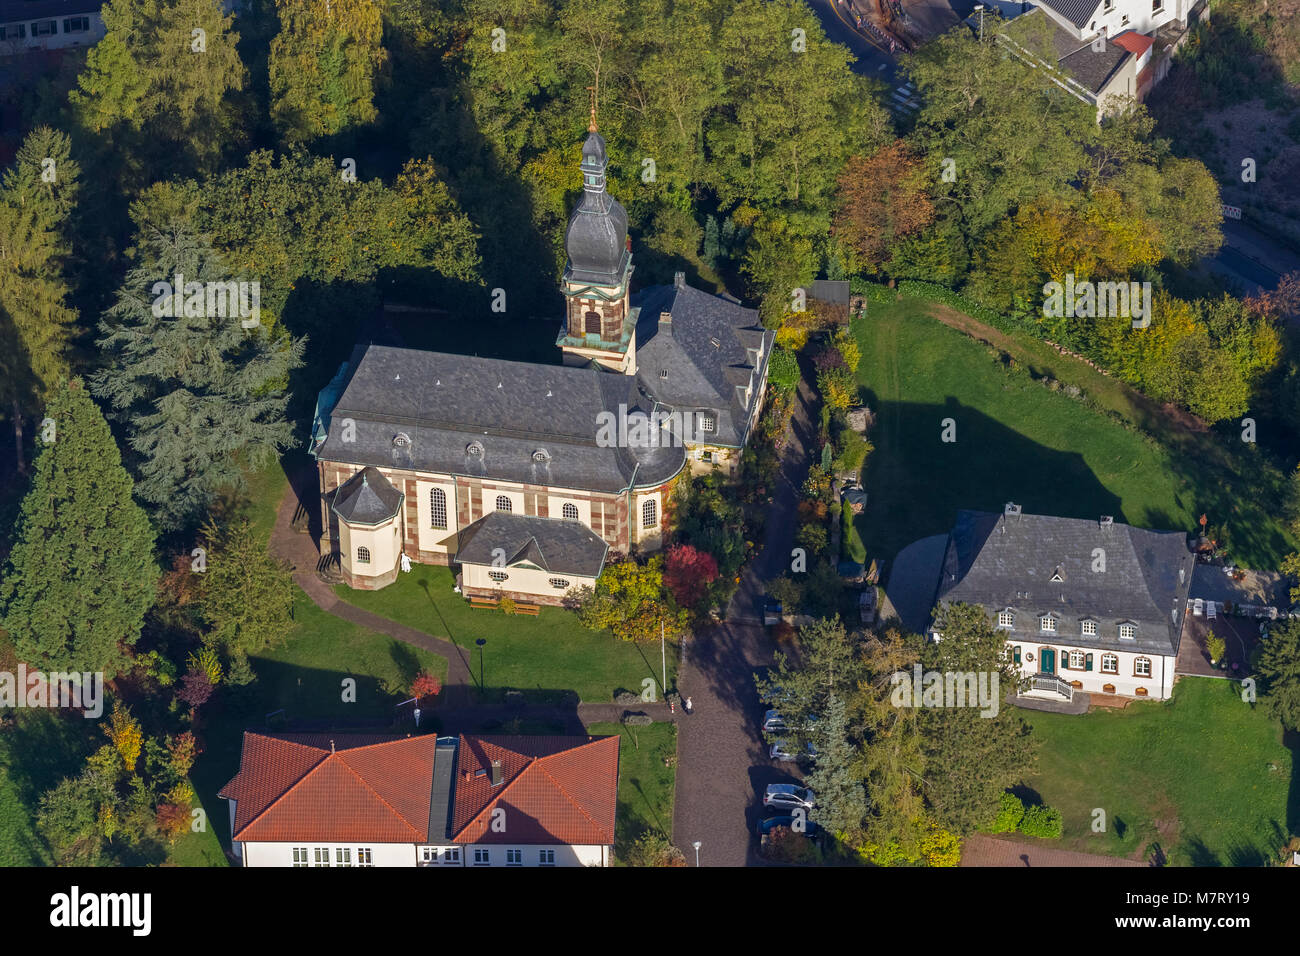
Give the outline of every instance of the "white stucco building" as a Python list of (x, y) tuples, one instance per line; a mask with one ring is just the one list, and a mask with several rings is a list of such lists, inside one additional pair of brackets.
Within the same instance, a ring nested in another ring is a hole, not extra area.
[(265, 734), (246, 731), (239, 772), (218, 794), (229, 802), (233, 852), (244, 866), (273, 867), (493, 867), (606, 866), (612, 863), (619, 766), (618, 737), (507, 736), (411, 737), (329, 734)]

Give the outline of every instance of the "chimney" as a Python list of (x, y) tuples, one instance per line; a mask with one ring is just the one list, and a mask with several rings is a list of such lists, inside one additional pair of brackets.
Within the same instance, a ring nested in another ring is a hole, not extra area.
[(1022, 507), (1019, 505), (1012, 502), (1007, 502), (1004, 507), (1004, 516), (1020, 516), (1022, 512)]
[(335, 753), (335, 743), (334, 739), (330, 739), (331, 753)]
[(661, 326), (671, 324), (672, 317), (671, 312), (665, 311), (661, 311), (659, 318), (659, 323)]
[(1099, 521), (1099, 527), (1102, 529), (1108, 529), (1113, 526), (1113, 516), (1107, 515), (1101, 515)]
[(679, 289), (684, 288), (686, 284), (685, 279), (685, 271), (679, 271), (674, 273), (674, 286)]
[(494, 787), (500, 785), (503, 776), (501, 760), (493, 760), (491, 766), (491, 785)]

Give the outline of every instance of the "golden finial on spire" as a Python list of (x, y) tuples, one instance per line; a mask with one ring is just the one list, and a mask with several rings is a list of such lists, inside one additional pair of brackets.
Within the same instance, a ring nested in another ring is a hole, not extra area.
[(590, 113), (589, 132), (596, 132), (598, 128), (596, 116), (596, 86), (587, 86), (590, 96)]

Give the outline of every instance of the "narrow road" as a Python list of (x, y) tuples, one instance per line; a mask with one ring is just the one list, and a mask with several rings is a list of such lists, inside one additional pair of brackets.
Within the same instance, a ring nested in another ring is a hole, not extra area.
[(753, 683), (754, 670), (771, 665), (773, 644), (760, 619), (764, 579), (789, 571), (799, 495), (808, 470), (808, 450), (815, 438), (814, 393), (806, 382), (801, 382), (781, 461), (780, 473), (767, 516), (763, 549), (748, 565), (724, 623), (693, 637), (684, 652), (679, 677), (680, 692), (693, 700), (693, 713), (679, 720), (678, 761), (673, 839), (691, 861), (694, 857), (693, 843), (699, 841), (701, 866), (743, 866), (751, 862), (755, 844), (752, 833), (761, 814), (760, 795), (769, 783), (794, 781), (785, 766), (769, 760), (760, 730), (762, 709)]

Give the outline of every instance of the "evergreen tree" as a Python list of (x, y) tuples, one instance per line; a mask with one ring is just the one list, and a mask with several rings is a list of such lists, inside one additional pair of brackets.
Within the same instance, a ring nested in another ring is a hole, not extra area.
[(124, 669), (149, 607), (153, 603), (159, 572), (153, 556), (153, 532), (146, 516), (131, 498), (131, 484), (106, 421), (86, 391), (76, 382), (56, 390), (47, 411), (53, 427), (35, 459), (33, 486), (24, 501), (17, 529), (17, 542), (0, 585), (0, 621), (11, 636), (20, 658), (51, 670), (102, 671), (108, 680)]
[(982, 607), (960, 604), (941, 609), (936, 616), (936, 627), (943, 635), (938, 643), (927, 644), (922, 658), (926, 670), (941, 673), (979, 674), (998, 675), (997, 712), (989, 717), (977, 706), (955, 706), (923, 707), (919, 713), (926, 757), (925, 794), (940, 825), (964, 835), (996, 818), (1002, 792), (1017, 783), (1032, 766), (1035, 753), (1027, 724), (1010, 708), (1001, 706), (1001, 698), (1018, 678), (1008, 660), (1004, 637), (994, 629)]
[(388, 60), (382, 43), (383, 27), (381, 6), (373, 0), (327, 0), (323, 12), (320, 0), (276, 0), (281, 30), (272, 42), (269, 63), (272, 119), (287, 142), (302, 143), (376, 121), (374, 101), (375, 85)]
[(1273, 626), (1267, 638), (1261, 642), (1257, 652), (1256, 667), (1260, 682), (1261, 699), (1267, 711), (1282, 722), (1285, 727), (1293, 731), (1300, 730), (1300, 622), (1289, 620)]
[(233, 16), (225, 12), (219, 0), (109, 0), (102, 9), (107, 35), (88, 52), (85, 69), (68, 99), (81, 126), (89, 132), (106, 132), (119, 155), (112, 157), (116, 163), (145, 168), (133, 170), (137, 175), (175, 172), (178, 156), (182, 172), (209, 172), (214, 170), (224, 148), (243, 137), (244, 111), (239, 96), (247, 81), (247, 72), (237, 52), (238, 35), (233, 28)]
[(292, 626), (293, 586), (289, 570), (269, 552), (245, 522), (224, 533), (211, 523), (204, 528), (204, 536), (209, 548), (207, 570), (203, 576), (199, 611), (210, 629), (207, 641), (222, 647), (235, 659), (263, 650), (274, 643), (282, 642)]
[(816, 795), (816, 805), (809, 816), (833, 834), (852, 837), (862, 833), (868, 810), (867, 798), (861, 767), (862, 735), (851, 727), (847, 716), (845, 700), (838, 692), (827, 695), (823, 714), (810, 726), (810, 735), (816, 754), (812, 771), (807, 775), (806, 782)]
[[(93, 391), (111, 404), (110, 417), (122, 426), (134, 455), (138, 497), (150, 505), (161, 527), (170, 530), (190, 525), (222, 489), (242, 484), (242, 463), (258, 466), (293, 443), (291, 424), (285, 419), (287, 375), (300, 364), (305, 343), (261, 324), (245, 329), (242, 315), (221, 314), (200, 291), (209, 283), (236, 283), (205, 237), (194, 236), (186, 223), (176, 223), (166, 232), (149, 228), (115, 304), (103, 315), (99, 344), (108, 361), (92, 380)], [(170, 284), (177, 275), (183, 276), (186, 294), (180, 315), (166, 316), (161, 283)]]
[(71, 157), (68, 136), (41, 126), (28, 135), (0, 186), (0, 389), (14, 428), (16, 460), (20, 471), (24, 469), (23, 423), (67, 374), (66, 350), (69, 332), (76, 314), (67, 304), (69, 291), (62, 275), (68, 251), (61, 234), (77, 196), (80, 167)]

